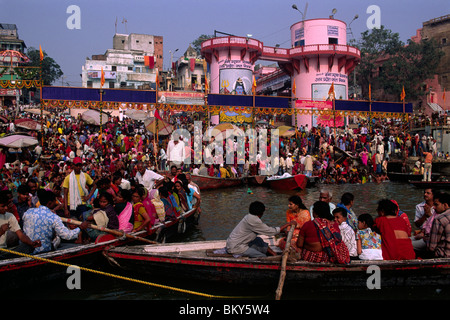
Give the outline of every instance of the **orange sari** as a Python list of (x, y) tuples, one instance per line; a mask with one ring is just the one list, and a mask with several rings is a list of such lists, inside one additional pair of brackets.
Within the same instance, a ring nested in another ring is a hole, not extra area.
[[(311, 217), (309, 211), (305, 209), (301, 209), (298, 213), (288, 209), (286, 212), (286, 219), (288, 223), (294, 220), (297, 224), (295, 228), (294, 232), (292, 236), (291, 245), (292, 248), (297, 248), (296, 245), (298, 237), (300, 230), (304, 224), (306, 222), (311, 220)], [(286, 239), (282, 238), (279, 242), (278, 246), (283, 250), (286, 244)]]

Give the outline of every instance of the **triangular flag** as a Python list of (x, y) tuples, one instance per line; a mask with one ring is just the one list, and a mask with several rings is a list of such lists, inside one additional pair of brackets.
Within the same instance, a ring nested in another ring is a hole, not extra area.
[(293, 80), (292, 91), (292, 93), (295, 97), (296, 92), (296, 88), (295, 77)]
[(40, 61), (42, 61), (44, 57), (43, 51), (42, 50), (41, 45), (39, 45), (40, 57)]
[(105, 82), (105, 74), (102, 66), (101, 69), (101, 86), (102, 88)]
[(402, 86), (402, 92), (400, 97), (402, 101), (404, 100), (406, 95), (405, 94), (404, 86)]
[(333, 81), (328, 92), (328, 96), (332, 95), (332, 99), (334, 99), (335, 95), (334, 88), (334, 83)]
[(158, 120), (163, 120), (159, 114), (159, 112), (157, 108), (154, 113), (155, 118), (160, 119)]

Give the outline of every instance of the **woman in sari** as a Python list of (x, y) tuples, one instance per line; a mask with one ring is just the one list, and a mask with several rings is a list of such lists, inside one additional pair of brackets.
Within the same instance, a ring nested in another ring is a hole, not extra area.
[(296, 244), (302, 260), (313, 262), (326, 262), (348, 264), (350, 261), (349, 251), (342, 239), (338, 225), (335, 221), (331, 221), (327, 219), (330, 215), (329, 203), (318, 201), (313, 205), (313, 214), (314, 220), (305, 222), (299, 233), (298, 239)]
[[(309, 212), (303, 202), (300, 196), (295, 195), (288, 198), (288, 209), (286, 212), (286, 218), (287, 222), (296, 221), (296, 226), (292, 238), (291, 247), (296, 248), (295, 244), (296, 244), (300, 230), (306, 222), (311, 220), (311, 216)], [(286, 239), (284, 238), (280, 240), (278, 246), (282, 249), (284, 249), (286, 243)]]

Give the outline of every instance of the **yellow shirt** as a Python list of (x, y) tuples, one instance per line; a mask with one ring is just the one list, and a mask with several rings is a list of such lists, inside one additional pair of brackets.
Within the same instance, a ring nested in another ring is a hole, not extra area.
[[(79, 175), (75, 175), (76, 179), (77, 179), (77, 183), (80, 195), (82, 197), (86, 196), (84, 193), (79, 181), (79, 176), (81, 175), (77, 174)], [(85, 176), (86, 184), (90, 186), (91, 185), (93, 184), (93, 179), (86, 173), (82, 172)], [(69, 189), (69, 184), (70, 174), (65, 177), (65, 178), (62, 185), (63, 188)], [(67, 204), (70, 205), (70, 197), (68, 197)], [(83, 204), (85, 204), (85, 201), (82, 201)]]

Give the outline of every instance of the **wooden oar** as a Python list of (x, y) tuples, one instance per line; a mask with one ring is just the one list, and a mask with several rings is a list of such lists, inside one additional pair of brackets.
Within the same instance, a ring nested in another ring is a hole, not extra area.
[(285, 248), (282, 254), (281, 271), (277, 290), (276, 291), (276, 300), (280, 300), (284, 284), (286, 273), (286, 265), (289, 254), (291, 242), (292, 237), (295, 229), (296, 223), (292, 225), (289, 231), (287, 236)]
[[(95, 225), (91, 224), (89, 224), (89, 228), (101, 231), (115, 235), (119, 237), (120, 237), (124, 236), (128, 238), (145, 242), (152, 244), (158, 244), (158, 242), (152, 241), (145, 238), (126, 233), (122, 231), (118, 230), (114, 230), (102, 227), (99, 227)], [(64, 222), (76, 225), (80, 225), (83, 223), (79, 221), (62, 217), (61, 216), (61, 220)]]

